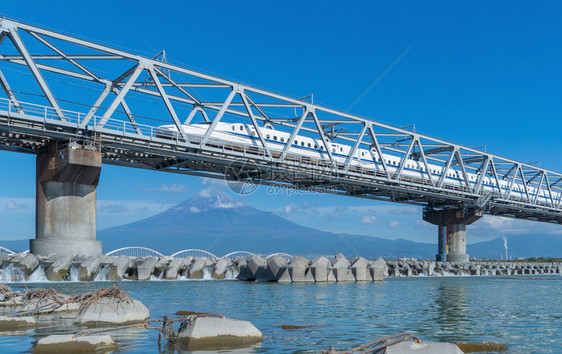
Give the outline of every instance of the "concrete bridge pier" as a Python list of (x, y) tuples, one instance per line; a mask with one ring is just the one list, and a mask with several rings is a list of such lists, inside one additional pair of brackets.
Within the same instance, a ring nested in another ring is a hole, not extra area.
[(36, 161), (36, 238), (30, 241), (30, 252), (37, 255), (47, 255), (53, 253), (64, 255), (80, 254), (85, 255), (101, 255), (101, 242), (96, 240), (96, 190), (101, 170), (101, 153), (75, 143), (63, 142), (51, 142), (47, 149), (38, 153)]
[(425, 209), (423, 215), (423, 219), (428, 222), (438, 226), (438, 253), (436, 256), (436, 261), (443, 261), (464, 263), (469, 261), (469, 256), (466, 252), (466, 225), (472, 224), (483, 216), (483, 211), (475, 208), (463, 209), (465, 210), (451, 209), (444, 209), (440, 210), (430, 209)]

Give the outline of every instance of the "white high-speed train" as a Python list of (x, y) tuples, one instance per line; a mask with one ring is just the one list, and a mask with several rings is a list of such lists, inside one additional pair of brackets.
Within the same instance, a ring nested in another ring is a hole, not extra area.
[[(225, 123), (219, 122), (211, 135), (212, 139), (219, 139), (233, 146), (252, 146), (257, 147), (261, 146), (259, 138), (253, 125), (234, 123)], [(288, 155), (297, 155), (330, 161), (325, 146), (321, 140), (297, 135), (288, 151)], [(429, 172), (422, 161), (408, 159), (403, 168), (402, 174), (418, 180), (429, 180), (428, 173), (435, 177), (434, 181), (442, 176), (444, 168), (434, 165), (428, 164)], [(355, 152), (353, 158), (350, 163), (352, 167), (357, 166), (383, 172), (381, 157), (375, 152), (358, 148)], [(270, 128), (260, 128), (260, 132), (271, 152), (281, 152), (289, 141), (290, 133), (280, 131)], [(352, 150), (351, 146), (327, 141), (326, 145), (330, 148), (332, 156), (341, 163), (345, 162)], [(444, 184), (455, 186), (464, 186), (464, 177), (461, 171), (449, 168), (445, 177)], [(183, 125), (184, 131), (190, 135), (204, 135), (211, 122)], [(169, 138), (176, 136), (178, 131), (176, 125), (161, 125), (156, 132), (156, 137)], [(399, 157), (383, 154), (382, 157), (389, 172), (396, 172), (399, 168), (401, 160)], [(525, 199), (525, 187), (519, 183), (514, 183), (510, 195), (521, 200)], [(490, 191), (495, 190), (497, 185), (495, 178), (484, 177), (480, 188)], [(549, 192), (547, 188), (538, 190), (537, 203), (546, 204), (550, 202)], [(506, 180), (499, 180), (499, 186), (504, 193), (508, 191), (511, 182)], [(467, 173), (470, 183), (475, 186), (478, 180), (478, 175)], [(528, 186), (528, 192), (533, 198), (537, 192), (536, 188)], [(562, 194), (553, 192), (552, 197), (555, 202), (559, 200)]]

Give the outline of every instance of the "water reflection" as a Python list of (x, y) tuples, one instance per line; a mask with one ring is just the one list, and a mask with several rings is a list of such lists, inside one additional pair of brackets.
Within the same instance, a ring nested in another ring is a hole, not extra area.
[(460, 285), (441, 284), (437, 287), (434, 302), (437, 315), (435, 322), (440, 326), (442, 330), (454, 330), (463, 327), (465, 322), (467, 321), (468, 310), (467, 295), (468, 291), (467, 287)]

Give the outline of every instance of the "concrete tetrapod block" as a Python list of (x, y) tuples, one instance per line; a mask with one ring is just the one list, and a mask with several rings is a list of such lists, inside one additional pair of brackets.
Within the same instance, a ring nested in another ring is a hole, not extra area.
[(76, 318), (75, 323), (78, 323), (82, 325), (92, 326), (108, 324), (119, 325), (142, 322), (149, 318), (149, 311), (140, 301), (131, 299), (130, 301), (126, 301), (109, 298), (100, 298), (98, 301), (90, 305)]
[(302, 256), (297, 256), (293, 258), (292, 257), (290, 264), (291, 265), (301, 265), (303, 266), (308, 267), (310, 262), (309, 261), (308, 259)]
[(126, 272), (129, 267), (130, 259), (125, 256), (119, 256), (110, 264), (108, 270), (107, 275), (107, 279), (111, 281), (118, 281), (122, 280)]
[(350, 263), (347, 259), (339, 257), (332, 265), (332, 269), (335, 277), (338, 282), (355, 281), (355, 279), (349, 268), (351, 265)]
[(0, 252), (0, 264), (1, 264), (9, 263), (10, 259), (10, 255), (9, 257), (8, 254), (4, 252)]
[(388, 267), (385, 261), (381, 258), (379, 258), (373, 262), (372, 263), (369, 269), (371, 277), (373, 281), (383, 281), (386, 273), (388, 272)]
[(355, 281), (372, 281), (372, 277), (370, 273), (367, 269), (367, 265), (368, 267), (369, 263), (367, 260), (362, 257), (357, 257), (354, 261), (351, 268), (351, 271)]
[(292, 282), (305, 282), (306, 280), (306, 271), (308, 268), (308, 266), (306, 266), (301, 263), (297, 263), (295, 264), (290, 264), (289, 267), (289, 274), (290, 272)]
[(12, 261), (15, 266), (21, 269), (24, 274), (26, 278), (31, 274), (32, 274), (39, 264), (39, 262), (36, 257), (32, 254), (28, 253), (29, 254), (26, 254), (21, 257), (19, 257), (19, 255)]
[(61, 256), (53, 263), (45, 269), (45, 273), (48, 280), (53, 281), (61, 281), (65, 279), (69, 274), (69, 269), (72, 263), (71, 257)]
[(199, 349), (210, 350), (224, 348), (251, 346), (253, 344), (260, 343), (263, 339), (263, 335), (253, 324), (248, 321), (237, 320), (225, 318), (211, 317), (197, 317), (194, 319), (187, 318), (187, 325), (184, 330), (178, 332), (177, 343), (187, 346), (189, 350)]
[(154, 268), (155, 268), (153, 274), (157, 276), (165, 272), (166, 269), (173, 258), (168, 256), (163, 256), (165, 257), (158, 258)]
[(278, 271), (277, 278), (277, 282), (283, 284), (287, 284), (292, 283), (292, 281), (289, 269), (288, 267), (283, 267)]
[(265, 267), (267, 266), (267, 262), (263, 257), (255, 255), (251, 255), (247, 260), (247, 265), (250, 270), (251, 271), (253, 276), (256, 277), (257, 272), (260, 267)]
[(0, 331), (12, 331), (33, 328), (36, 326), (36, 321), (34, 317), (27, 316), (23, 317), (16, 317), (0, 316)]
[(100, 263), (100, 265), (108, 265), (110, 264), (118, 258), (119, 257), (114, 256), (110, 256), (103, 254), (99, 256), (94, 256), (99, 259)]
[(151, 276), (154, 271), (157, 261), (158, 263), (158, 258), (154, 256), (150, 257), (149, 257), (140, 264), (137, 268), (137, 276), (138, 280), (148, 280), (152, 277)]
[(291, 276), (292, 282), (305, 282), (306, 271), (309, 265), (309, 260), (301, 256), (297, 256), (292, 259), (289, 265), (290, 274)]
[(330, 263), (329, 259), (325, 257), (316, 257), (311, 263), (311, 267), (310, 265), (311, 272), (316, 282), (326, 282), (328, 277), (328, 267)]
[(247, 261), (243, 259), (238, 261), (238, 265), (237, 266), (239, 273), (236, 279), (238, 280), (245, 281), (252, 281), (256, 280), (254, 275), (248, 266)]
[(180, 269), (185, 263), (186, 259), (182, 258), (176, 258), (172, 259), (165, 271), (165, 276), (164, 276), (166, 280), (172, 280), (177, 279)]
[(116, 344), (110, 335), (100, 335), (78, 336), (75, 339), (73, 335), (50, 335), (39, 340), (33, 353), (61, 353), (94, 352), (102, 352), (109, 351), (116, 348)]
[(206, 257), (197, 257), (194, 262), (193, 265), (189, 271), (189, 278), (192, 279), (201, 279), (203, 276), (203, 269), (206, 267), (207, 259)]
[(409, 341), (405, 341), (388, 347), (387, 346), (385, 354), (465, 354), (456, 344), (452, 343), (431, 342), (427, 342), (417, 343)]
[(232, 262), (229, 259), (225, 258), (221, 258), (216, 262), (212, 275), (213, 279), (224, 279), (227, 268), (231, 265)]
[(95, 275), (100, 265), (100, 261), (99, 257), (93, 256), (88, 258), (83, 262), (80, 265), (78, 269), (78, 281), (91, 281)]
[(276, 255), (267, 259), (267, 265), (270, 271), (274, 278), (274, 280), (277, 280), (279, 271), (281, 268), (287, 265), (287, 261), (282, 257), (278, 255)]
[(257, 270), (255, 276), (255, 281), (258, 282), (266, 282), (275, 281), (276, 279), (271, 271), (268, 266), (259, 266)]
[(327, 282), (336, 282), (337, 280), (335, 276), (335, 274), (334, 269), (330, 267), (328, 270)]

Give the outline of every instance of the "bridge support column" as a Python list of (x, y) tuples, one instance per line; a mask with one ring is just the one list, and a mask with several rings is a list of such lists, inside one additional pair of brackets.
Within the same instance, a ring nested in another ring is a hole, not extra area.
[(47, 255), (53, 253), (64, 255), (80, 254), (85, 255), (101, 255), (101, 242), (96, 240), (96, 190), (101, 170), (101, 153), (87, 149), (75, 143), (52, 142), (46, 150), (38, 153), (36, 163), (37, 188), (36, 193), (36, 238), (30, 241), (30, 252), (37, 255)]
[(429, 209), (424, 209), (423, 219), (430, 223), (438, 226), (438, 253), (436, 256), (436, 261), (443, 261), (465, 263), (469, 261), (469, 256), (466, 252), (466, 225), (471, 224), (483, 216), (483, 211), (473, 208), (464, 210), (448, 209), (439, 210)]

